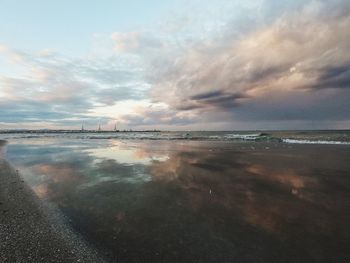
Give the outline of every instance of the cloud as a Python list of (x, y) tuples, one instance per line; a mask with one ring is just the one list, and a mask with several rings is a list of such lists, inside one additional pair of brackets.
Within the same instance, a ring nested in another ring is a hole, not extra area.
[[(350, 30), (350, 3), (344, 0), (290, 1), (272, 1), (262, 0), (257, 2), (223, 1), (216, 5), (193, 1), (189, 15), (172, 16), (162, 26), (128, 32), (114, 32), (105, 37), (114, 48), (101, 57), (91, 56), (80, 58), (68, 58), (50, 49), (34, 52), (14, 50), (4, 45), (0, 45), (0, 51), (11, 63), (20, 66), (19, 74), (0, 76), (0, 108), (10, 116), (17, 116), (19, 122), (31, 120), (40, 121), (40, 111), (44, 120), (48, 122), (52, 113), (58, 114), (67, 122), (70, 116), (77, 120), (84, 117), (95, 121), (99, 118), (110, 124), (118, 120), (129, 127), (183, 129), (227, 129), (256, 126), (276, 128), (290, 127), (295, 124), (295, 128), (311, 127), (313, 122), (318, 122), (320, 127), (343, 126), (350, 117), (347, 103), (350, 99)], [(8, 121), (10, 117), (0, 117), (0, 122)], [(60, 117), (52, 115), (52, 122), (57, 121)]]
[[(151, 80), (153, 84), (151, 92), (153, 100), (167, 103), (172, 109), (180, 111), (216, 112), (218, 118), (223, 111), (232, 112), (230, 121), (246, 118), (247, 121), (258, 118), (269, 120), (273, 119), (288, 120), (328, 119), (350, 119), (350, 113), (345, 109), (341, 112), (336, 102), (350, 101), (350, 95), (347, 90), (350, 86), (350, 55), (348, 51), (350, 47), (350, 4), (345, 1), (313, 1), (299, 6), (295, 10), (282, 12), (279, 17), (267, 24), (261, 25), (243, 35), (232, 34), (236, 29), (228, 22), (225, 36), (189, 45), (180, 56), (166, 62), (159, 71), (152, 71)], [(274, 99), (269, 106), (269, 96)], [(333, 90), (328, 92), (323, 89)]]
[(121, 101), (110, 107), (99, 107), (93, 112), (91, 116), (108, 116), (114, 119), (113, 126), (116, 120), (122, 126), (121, 129), (127, 128), (146, 129), (170, 129), (177, 128), (192, 124), (196, 122), (197, 117), (190, 112), (183, 112), (170, 109), (165, 103), (153, 103), (148, 100), (131, 100), (129, 101)]
[(140, 52), (141, 50), (152, 49), (158, 49), (162, 47), (163, 43), (161, 40), (156, 37), (153, 36), (152, 33), (148, 32), (138, 32), (134, 31), (136, 32), (114, 32), (110, 35), (115, 44), (115, 50), (118, 52)]
[(322, 70), (319, 74), (318, 78), (318, 82), (313, 86), (316, 88), (327, 88), (331, 87), (338, 88), (349, 88), (350, 86), (350, 64), (346, 64), (344, 65), (340, 65), (327, 67)]
[(80, 125), (81, 121), (89, 119), (95, 121), (95, 126), (97, 122), (108, 121), (104, 116), (96, 116), (92, 117), (88, 114), (98, 105), (113, 105), (119, 101), (131, 99), (144, 99), (148, 87), (142, 80), (142, 68), (133, 61), (120, 59), (116, 57), (75, 59), (62, 56), (52, 51), (45, 50), (41, 52), (25, 52), (6, 48), (5, 53), (11, 60), (16, 57), (15, 63), (25, 69), (14, 77), (0, 75), (0, 109), (2, 113), (0, 122), (16, 123), (46, 121), (64, 125)]
[(0, 44), (0, 53), (6, 53), (8, 49), (8, 47), (6, 45), (2, 44)]

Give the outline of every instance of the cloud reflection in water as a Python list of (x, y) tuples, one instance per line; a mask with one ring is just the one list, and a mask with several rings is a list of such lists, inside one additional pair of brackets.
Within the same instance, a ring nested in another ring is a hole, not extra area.
[(72, 220), (72, 224), (91, 240), (108, 248), (113, 257), (130, 262), (145, 260), (152, 262), (231, 262), (235, 260), (242, 262), (314, 262), (320, 259), (336, 258), (341, 261), (346, 255), (346, 248), (350, 243), (345, 234), (350, 230), (347, 223), (350, 218), (345, 212), (349, 180), (346, 175), (350, 168), (345, 156), (347, 148), (328, 147), (326, 154), (317, 147), (295, 146), (291, 149), (280, 145), (269, 145), (268, 151), (263, 144), (257, 144), (253, 151), (245, 144), (224, 144), (209, 142), (179, 142), (157, 141), (157, 143), (145, 141), (121, 142), (112, 141), (94, 142), (77, 148), (80, 142), (72, 143), (71, 152), (64, 147), (42, 146), (26, 155), (26, 160), (15, 157), (18, 152), (26, 153), (26, 146), (22, 144), (12, 145), (9, 154), (10, 159), (25, 172), (24, 176), (39, 196), (55, 203)]

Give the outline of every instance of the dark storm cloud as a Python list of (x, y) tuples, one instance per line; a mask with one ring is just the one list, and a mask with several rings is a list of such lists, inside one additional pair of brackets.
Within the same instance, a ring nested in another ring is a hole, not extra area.
[[(195, 95), (189, 98), (190, 100), (195, 102), (195, 103), (191, 105), (187, 105), (188, 109), (204, 108), (208, 105), (221, 108), (231, 108), (236, 106), (239, 104), (239, 100), (245, 97), (243, 94), (235, 94), (225, 93), (221, 91), (213, 91), (215, 92), (211, 92)], [(185, 108), (182, 108), (180, 105), (180, 110)]]
[(350, 89), (335, 91), (331, 89), (323, 89), (315, 93), (313, 90), (306, 92), (302, 91), (284, 92), (276, 92), (275, 94), (267, 93), (256, 99), (248, 101), (240, 107), (231, 110), (231, 114), (232, 119), (244, 121), (244, 120), (257, 121), (265, 120), (270, 121), (281, 121), (288, 120), (292, 121), (303, 120), (316, 122), (320, 122), (325, 120), (334, 121), (345, 121), (349, 120), (350, 112), (350, 107), (348, 107), (350, 95)]
[(322, 70), (318, 79), (318, 83), (313, 87), (318, 88), (350, 88), (350, 64), (346, 64), (348, 65), (342, 65), (326, 68)]
[(212, 91), (214, 92), (210, 92), (196, 95), (191, 97), (190, 99), (193, 100), (204, 100), (214, 98), (220, 96), (222, 96), (222, 92), (220, 91)]

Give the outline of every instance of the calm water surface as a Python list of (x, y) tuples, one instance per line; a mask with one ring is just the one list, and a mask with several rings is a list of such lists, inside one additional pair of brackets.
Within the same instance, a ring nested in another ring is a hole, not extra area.
[(7, 157), (20, 172), (39, 197), (55, 204), (70, 220), (73, 227), (105, 252), (111, 260), (118, 262), (350, 262), (350, 145), (291, 145), (279, 143), (240, 143), (185, 141), (136, 141), (60, 139), (43, 139), (13, 139), (8, 146)]

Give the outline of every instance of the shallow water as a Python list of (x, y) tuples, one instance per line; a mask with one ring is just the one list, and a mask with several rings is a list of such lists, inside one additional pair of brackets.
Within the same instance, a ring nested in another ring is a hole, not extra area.
[(350, 262), (350, 230), (350, 147), (346, 145), (293, 145), (271, 142), (238, 143), (203, 141), (100, 140), (91, 140), (52, 138), (30, 139), (12, 139), (7, 148), (7, 157), (20, 172), (39, 197), (55, 204), (70, 220), (73, 227), (101, 249), (113, 260), (119, 262)]

